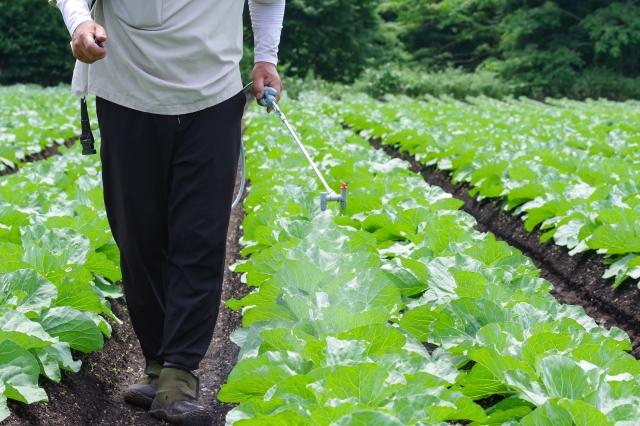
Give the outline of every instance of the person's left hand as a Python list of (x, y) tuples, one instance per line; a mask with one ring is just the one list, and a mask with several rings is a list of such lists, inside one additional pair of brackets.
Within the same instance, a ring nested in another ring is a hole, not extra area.
[[(269, 86), (277, 90), (276, 103), (279, 102), (281, 93), (283, 88), (282, 82), (279, 76), (275, 65), (268, 62), (256, 62), (252, 71), (253, 91), (257, 101), (259, 101), (264, 95), (264, 86)], [(266, 111), (271, 112), (274, 108), (270, 107)]]

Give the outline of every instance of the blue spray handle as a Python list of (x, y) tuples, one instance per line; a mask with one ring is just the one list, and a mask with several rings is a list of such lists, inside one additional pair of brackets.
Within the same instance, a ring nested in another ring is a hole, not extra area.
[(264, 106), (265, 107), (271, 107), (276, 101), (277, 90), (269, 86), (265, 86), (264, 88), (264, 92), (263, 96), (259, 101), (260, 105)]
[[(259, 104), (267, 108), (275, 105), (276, 101), (277, 90), (269, 86), (265, 86), (264, 89), (263, 97), (259, 100)], [(253, 80), (243, 87), (242, 92), (247, 92), (254, 85)]]

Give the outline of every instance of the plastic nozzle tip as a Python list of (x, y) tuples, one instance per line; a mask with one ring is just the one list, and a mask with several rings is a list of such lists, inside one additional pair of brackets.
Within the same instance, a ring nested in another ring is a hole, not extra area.
[(342, 182), (341, 189), (342, 190), (346, 190), (347, 188), (347, 187), (346, 183)]

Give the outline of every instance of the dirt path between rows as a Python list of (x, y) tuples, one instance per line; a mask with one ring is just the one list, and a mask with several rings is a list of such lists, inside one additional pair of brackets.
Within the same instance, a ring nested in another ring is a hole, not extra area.
[(389, 156), (410, 162), (412, 172), (421, 174), (427, 183), (441, 188), (464, 202), (462, 210), (474, 216), (478, 223), (476, 229), (481, 232), (491, 232), (500, 240), (504, 241), (516, 248), (532, 260), (541, 271), (541, 276), (553, 284), (555, 289), (552, 293), (560, 303), (582, 306), (588, 315), (595, 319), (598, 324), (606, 328), (615, 326), (628, 333), (634, 350), (632, 354), (640, 360), (640, 291), (632, 280), (622, 285), (617, 289), (612, 289), (613, 280), (601, 278), (606, 268), (603, 262), (603, 257), (592, 251), (570, 256), (566, 248), (554, 244), (552, 240), (543, 244), (539, 239), (542, 233), (539, 229), (527, 233), (521, 218), (501, 209), (502, 199), (487, 199), (480, 202), (470, 196), (468, 192), (471, 188), (468, 184), (453, 184), (448, 173), (437, 169), (433, 166), (427, 167), (406, 152), (399, 152), (396, 148), (381, 144), (380, 140), (371, 140), (371, 145), (377, 149), (383, 149)]
[[(32, 162), (44, 160), (50, 157), (57, 155), (63, 155), (59, 150), (59, 144), (55, 144), (37, 153), (32, 154), (25, 157), (21, 162), (22, 165)], [(15, 173), (19, 170), (19, 167), (15, 167), (11, 168), (7, 168), (0, 172), (0, 176), (8, 175)], [(64, 142), (63, 145), (69, 148), (78, 140), (78, 137), (74, 137)]]

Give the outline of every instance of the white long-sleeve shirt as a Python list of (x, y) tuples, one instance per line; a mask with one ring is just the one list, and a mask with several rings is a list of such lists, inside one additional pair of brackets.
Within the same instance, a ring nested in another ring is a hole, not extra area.
[[(71, 89), (77, 97), (91, 93), (118, 104), (141, 111), (162, 114), (184, 114), (200, 110), (224, 101), (238, 92), (242, 87), (238, 65), (242, 55), (242, 17), (243, 1), (234, 0), (97, 0), (91, 13), (86, 0), (48, 0), (60, 9), (70, 34), (84, 21), (93, 20), (104, 27), (107, 35), (107, 57), (90, 65), (77, 61)], [(276, 64), (284, 11), (285, 0), (249, 0), (255, 44), (255, 60)]]

